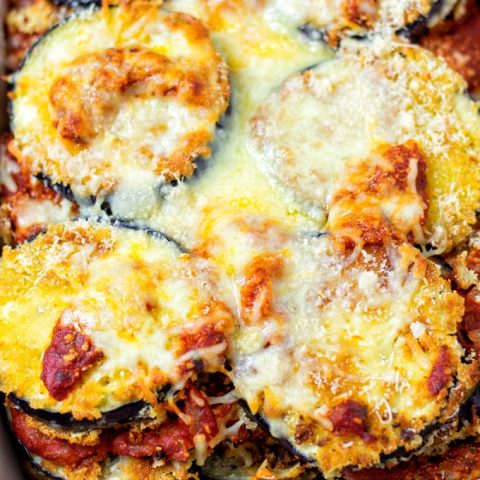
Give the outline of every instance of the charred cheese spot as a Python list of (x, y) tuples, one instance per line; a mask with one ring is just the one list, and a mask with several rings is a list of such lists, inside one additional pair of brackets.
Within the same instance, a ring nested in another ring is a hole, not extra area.
[[(243, 326), (233, 335), (233, 377), (237, 393), (246, 400), (251, 410), (265, 421), (274, 437), (285, 439), (303, 456), (316, 464), (327, 478), (332, 478), (349, 465), (363, 467), (380, 463), (383, 455), (391, 454), (401, 447), (412, 452), (421, 445), (424, 430), (447, 419), (470, 393), (476, 376), (462, 360), (464, 352), (455, 335), (463, 313), (463, 301), (440, 276), (437, 267), (422, 257), (414, 247), (391, 240), (387, 243), (354, 249), (341, 249), (332, 235), (303, 241), (294, 235), (282, 243), (283, 268), (271, 278), (271, 314), (254, 324), (242, 319)], [(247, 264), (232, 274), (240, 292)], [(237, 241), (238, 259), (244, 254), (244, 246)], [(413, 432), (411, 436), (403, 435), (406, 430)], [(269, 255), (281, 253), (270, 250)]]
[(352, 167), (344, 178), (339, 179), (338, 189), (334, 194), (331, 202), (326, 230), (333, 232), (337, 236), (344, 236), (362, 244), (385, 244), (394, 237), (420, 244), (425, 243), (425, 228), (428, 199), (426, 189), (426, 164), (425, 159), (414, 141), (400, 145), (380, 147), (378, 154), (368, 161), (360, 162)]
[(166, 12), (156, 7), (154, 2), (135, 2), (129, 6), (80, 13), (52, 31), (30, 52), (25, 64), (15, 77), (13, 97), (13, 129), (21, 162), (35, 174), (43, 172), (55, 183), (69, 185), (78, 198), (93, 196), (103, 197), (117, 191), (134, 194), (138, 189), (153, 193), (160, 183), (193, 175), (195, 158), (210, 156), (209, 145), (213, 139), (217, 122), (228, 106), (229, 88), (226, 65), (211, 44), (208, 32), (200, 22), (187, 14)]
[(393, 32), (416, 23), (424, 22), (433, 25), (450, 13), (455, 5), (455, 1), (449, 0), (438, 2), (431, 0), (320, 0), (256, 0), (264, 8), (265, 14), (275, 28), (291, 30), (305, 26), (316, 29), (332, 44), (336, 44), (340, 36), (349, 35), (365, 35), (371, 32)]
[[(45, 234), (15, 250), (5, 248), (0, 267), (1, 296), (0, 301), (1, 354), (0, 383), (3, 392), (14, 393), (28, 402), (33, 408), (72, 413), (76, 419), (100, 417), (101, 413), (140, 399), (156, 406), (158, 390), (187, 380), (193, 373), (180, 367), (188, 361), (199, 360), (204, 371), (215, 371), (223, 366), (230, 333), (233, 326), (233, 317), (226, 306), (221, 306), (221, 279), (209, 262), (181, 253), (171, 242), (153, 238), (142, 232), (78, 222), (50, 228)], [(191, 351), (184, 353), (184, 336), (197, 330), (207, 323), (222, 334), (221, 342), (208, 346), (191, 345)]]
[[(371, 44), (358, 47), (352, 42), (346, 44), (337, 59), (288, 78), (263, 104), (252, 121), (251, 149), (257, 154), (260, 165), (276, 185), (284, 189), (288, 197), (300, 202), (307, 211), (321, 219), (328, 215), (342, 191), (350, 191), (349, 196), (366, 194), (368, 202), (374, 202), (377, 214), (388, 218), (396, 228), (416, 242), (433, 244), (439, 252), (444, 251), (464, 241), (471, 232), (480, 200), (480, 119), (477, 105), (463, 94), (466, 83), (442, 61), (418, 47), (407, 47), (379, 40)], [(377, 180), (381, 169), (383, 191), (373, 185)], [(361, 210), (362, 199), (349, 204)]]

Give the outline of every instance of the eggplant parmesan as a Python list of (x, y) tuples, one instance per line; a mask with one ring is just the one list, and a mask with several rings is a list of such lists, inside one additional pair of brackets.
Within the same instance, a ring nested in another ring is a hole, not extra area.
[(196, 158), (210, 156), (209, 146), (214, 136), (216, 124), (227, 108), (229, 91), (226, 65), (211, 44), (208, 31), (199, 21), (186, 14), (166, 12), (158, 8), (154, 2), (137, 2), (132, 5), (100, 10), (79, 12), (51, 31), (29, 52), (23, 65), (13, 78), (12, 103), (12, 130), (14, 134), (15, 155), (21, 165), (27, 165), (31, 172), (48, 176), (52, 184), (68, 185), (76, 198), (88, 203), (92, 197), (104, 198), (116, 192), (109, 205), (120, 215), (143, 217), (150, 213), (158, 200), (156, 190), (160, 184), (192, 175)]
[[(4, 248), (0, 269), (0, 392), (5, 393), (8, 422), (33, 477), (63, 480), (264, 480), (333, 478), (459, 478), (475, 473), (480, 428), (480, 320), (479, 247), (471, 233), (478, 229), (480, 126), (477, 105), (465, 94), (467, 70), (408, 42), (434, 24), (431, 35), (451, 31), (468, 1), (420, 1), (411, 2), (208, 0), (133, 0), (109, 2), (56, 0), (17, 0), (10, 5), (7, 26), (10, 69), (36, 37), (40, 37), (11, 79), (11, 136), (6, 139), (0, 167), (2, 235), (12, 246)], [(462, 466), (455, 455), (466, 455)]]
[(422, 48), (381, 41), (346, 45), (337, 58), (292, 76), (267, 98), (252, 120), (251, 145), (264, 172), (291, 197), (320, 219), (326, 218), (333, 207), (351, 213), (367, 210), (389, 219), (398, 232), (416, 244), (433, 246), (438, 254), (466, 240), (476, 220), (475, 212), (480, 207), (480, 118), (477, 104), (464, 95), (466, 82), (442, 61)]
[(363, 471), (348, 471), (344, 477), (345, 480), (383, 480), (387, 479), (392, 480), (466, 480), (479, 478), (480, 472), (480, 446), (477, 441), (471, 441), (470, 443), (466, 443), (455, 446), (444, 455), (435, 457), (422, 457), (418, 460), (390, 469), (371, 469)]
[(141, 232), (81, 222), (50, 227), (46, 233), (14, 250), (9, 248), (4, 250), (0, 265), (1, 300), (0, 327), (2, 331), (0, 379), (2, 391), (26, 401), (32, 409), (71, 414), (74, 419), (100, 419), (104, 413), (133, 402), (145, 401), (144, 416), (155, 416), (154, 410), (166, 400), (161, 390), (178, 389), (197, 371), (217, 371), (222, 368), (234, 317), (217, 292), (222, 281), (207, 260), (195, 259), (170, 242)]
[[(206, 391), (189, 383), (185, 388), (183, 398), (179, 399), (178, 416), (171, 410), (168, 417), (153, 423), (138, 423), (109, 429), (80, 432), (65, 429), (58, 430), (27, 415), (10, 404), (8, 410), (11, 427), (32, 466), (45, 473), (61, 479), (105, 480), (112, 478), (138, 478), (142, 471), (154, 478), (171, 479), (198, 478), (188, 473), (193, 471), (191, 461), (195, 460), (197, 468), (203, 466), (209, 453), (221, 444), (225, 449), (250, 445), (258, 430), (256, 425), (247, 428), (239, 405), (228, 395), (210, 397)], [(130, 470), (132, 476), (117, 477), (121, 471), (124, 475)]]
[[(283, 242), (282, 250), (263, 252), (249, 262), (244, 269), (235, 275), (241, 303), (241, 326), (235, 334), (233, 349), (233, 379), (238, 395), (245, 399), (252, 414), (268, 427), (273, 436), (286, 440), (301, 457), (318, 466), (327, 478), (332, 478), (351, 465), (363, 467), (382, 462), (384, 458), (401, 450), (413, 452), (423, 445), (425, 435), (443, 423), (469, 395), (474, 384), (473, 366), (461, 362), (465, 352), (456, 338), (457, 325), (463, 315), (463, 301), (440, 276), (436, 266), (422, 257), (416, 249), (407, 244), (370, 245), (359, 249), (329, 234), (314, 238)], [(240, 246), (238, 256), (244, 254)]]

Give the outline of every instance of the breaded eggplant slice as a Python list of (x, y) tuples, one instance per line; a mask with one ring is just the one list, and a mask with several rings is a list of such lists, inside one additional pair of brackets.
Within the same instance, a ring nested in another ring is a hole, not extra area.
[[(252, 230), (250, 239), (229, 250), (229, 269), (236, 284), (241, 305), (241, 325), (235, 333), (232, 348), (233, 379), (237, 392), (246, 402), (251, 412), (267, 426), (274, 437), (287, 441), (298, 455), (320, 469), (326, 478), (335, 478), (348, 466), (364, 467), (379, 464), (388, 456), (401, 456), (415, 451), (425, 443), (429, 432), (433, 432), (449, 419), (473, 391), (476, 365), (463, 363), (464, 351), (456, 338), (457, 326), (463, 315), (463, 300), (440, 275), (439, 268), (410, 245), (392, 240), (357, 248), (332, 234), (311, 238), (288, 238), (278, 250), (268, 250), (274, 235), (260, 236)], [(246, 261), (245, 247), (256, 236), (258, 256)]]
[[(155, 6), (155, 2), (140, 2), (125, 6), (78, 13), (51, 31), (30, 51), (24, 64), (13, 80), (12, 105), (12, 128), (17, 148), (16, 157), (34, 173), (48, 176), (52, 184), (68, 185), (76, 197), (87, 201), (93, 197), (104, 198), (116, 191), (119, 195), (111, 199), (110, 204), (121, 216), (146, 215), (155, 203), (155, 191), (160, 184), (193, 175), (196, 158), (210, 156), (209, 144), (213, 139), (217, 122), (228, 107), (229, 87), (226, 65), (211, 43), (208, 31), (197, 19), (182, 13), (169, 13)], [(142, 199), (142, 205), (131, 205)]]
[(0, 328), (2, 332), (0, 343), (0, 389), (27, 402), (31, 408), (70, 415), (76, 420), (101, 420), (102, 414), (134, 402), (143, 402), (154, 407), (161, 401), (157, 393), (170, 387), (180, 389), (196, 371), (215, 372), (223, 368), (233, 317), (221, 297), (221, 278), (211, 264), (181, 251), (175, 243), (141, 231), (79, 221), (60, 226), (53, 226), (30, 243), (24, 243), (18, 249), (5, 248), (0, 263)]
[[(465, 95), (466, 84), (462, 77), (449, 68), (445, 62), (419, 47), (379, 40), (369, 44), (348, 42), (335, 59), (290, 77), (266, 100), (252, 120), (251, 147), (266, 174), (313, 215), (321, 219), (327, 217), (338, 193), (349, 191), (352, 206), (366, 194), (376, 203), (375, 208), (393, 223), (396, 229), (418, 244), (434, 246), (437, 252), (445, 251), (466, 240), (476, 220), (475, 212), (480, 206), (480, 118), (477, 104)], [(345, 185), (345, 177), (350, 177), (351, 187)], [(388, 176), (390, 184), (383, 181)]]
[(322, 37), (332, 44), (337, 43), (339, 37), (346, 36), (364, 36), (372, 32), (379, 32), (386, 34), (401, 31), (407, 34), (418, 34), (419, 30), (436, 24), (450, 14), (458, 2), (453, 0), (309, 0), (269, 0), (260, 2), (265, 9), (265, 14), (270, 21), (279, 28), (288, 29), (298, 28), (309, 35), (315, 32), (317, 36)]

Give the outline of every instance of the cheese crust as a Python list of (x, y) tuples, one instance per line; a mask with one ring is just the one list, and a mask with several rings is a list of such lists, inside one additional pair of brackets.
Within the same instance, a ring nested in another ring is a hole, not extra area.
[(462, 363), (464, 352), (455, 335), (463, 314), (463, 301), (440, 275), (437, 267), (408, 244), (373, 245), (358, 249), (343, 248), (333, 235), (323, 235), (317, 238), (300, 238), (257, 218), (247, 222), (237, 218), (229, 229), (224, 224), (215, 232), (218, 240), (209, 242), (208, 252), (229, 274), (236, 287), (241, 305), (241, 326), (234, 333), (232, 360), (236, 390), (246, 400), (251, 412), (268, 424), (271, 435), (288, 441), (301, 456), (316, 464), (327, 478), (334, 477), (351, 464), (360, 467), (380, 463), (384, 455), (394, 454), (400, 447), (412, 452), (423, 446), (425, 430), (445, 421), (468, 396), (476, 380), (472, 367)]
[[(143, 400), (155, 407), (158, 403), (157, 394), (162, 388), (168, 388), (186, 381), (192, 374), (193, 361), (202, 360), (202, 371), (216, 371), (224, 365), (224, 354), (228, 347), (228, 336), (233, 326), (233, 316), (219, 297), (220, 279), (214, 268), (205, 260), (193, 258), (168, 241), (153, 238), (142, 232), (78, 222), (49, 228), (48, 232), (16, 249), (5, 248), (0, 267), (1, 298), (0, 305), (1, 353), (0, 382), (2, 391), (12, 393), (28, 401), (33, 408), (72, 413), (76, 419), (99, 418), (103, 412), (136, 400)], [(92, 362), (79, 370), (80, 377), (62, 400), (55, 400), (55, 390), (48, 390), (47, 360), (56, 359), (52, 346), (59, 326), (68, 331), (65, 337), (86, 339), (79, 353), (65, 354), (60, 366), (62, 371), (81, 357), (82, 352), (96, 352)], [(198, 347), (192, 339), (207, 326), (218, 334), (215, 338), (217, 343)]]
[[(11, 401), (34, 417), (28, 417), (22, 434), (37, 429), (34, 462), (53, 475), (68, 480), (184, 480), (192, 478), (317, 478), (319, 468), (327, 479), (378, 474), (399, 462), (411, 477), (430, 467), (424, 455), (444, 454), (449, 443), (479, 434), (478, 419), (467, 410), (477, 401), (471, 395), (479, 379), (480, 295), (471, 253), (456, 254), (475, 227), (480, 198), (478, 106), (464, 95), (466, 83), (437, 57), (393, 35), (442, 19), (457, 2), (445, 1), (206, 0), (121, 1), (119, 7), (78, 13), (42, 39), (14, 80), (13, 106), (20, 106), (20, 134), (14, 117), (16, 140), (0, 165), (5, 224), (15, 225), (19, 242), (49, 223), (64, 222), (17, 249), (5, 248), (0, 268), (0, 390), (21, 397)], [(67, 11), (36, 0), (29, 9), (21, 0), (7, 20), (10, 31), (19, 35), (18, 51)], [(104, 213), (145, 221), (114, 226), (86, 221), (68, 222), (70, 203), (42, 186), (32, 173), (46, 175), (51, 184), (70, 185), (78, 204), (72, 213), (96, 218)], [(103, 453), (69, 468), (52, 460), (48, 439), (61, 450), (62, 442)], [(247, 414), (216, 416), (215, 423), (187, 413), (187, 398), (218, 413), (243, 398)], [(139, 144), (171, 150), (154, 161)], [(108, 414), (132, 406), (129, 425)], [(216, 127), (230, 100), (226, 64), (233, 94), (232, 113)], [(217, 372), (232, 378), (235, 388), (225, 394)], [(451, 251), (452, 272), (437, 258), (426, 257)], [(210, 155), (212, 160), (194, 176), (195, 160)], [(186, 246), (181, 249), (154, 232), (163, 231)], [(442, 473), (456, 472), (457, 463), (445, 458)], [(255, 433), (251, 442), (235, 444), (246, 429)], [(334, 44), (343, 39), (339, 51), (329, 50), (320, 38)], [(162, 125), (149, 137), (145, 131), (160, 118)], [(196, 435), (185, 440), (185, 429), (198, 428)], [(118, 138), (136, 141), (118, 149)], [(360, 43), (344, 37), (368, 36)]]
[(26, 62), (14, 77), (13, 106), (13, 126), (19, 159), (35, 174), (42, 172), (50, 177), (53, 183), (69, 185), (77, 197), (105, 196), (118, 189), (153, 189), (161, 183), (193, 175), (195, 158), (210, 156), (209, 144), (214, 136), (216, 123), (226, 110), (230, 96), (226, 65), (211, 44), (208, 31), (199, 21), (186, 14), (164, 12), (153, 3), (141, 2), (131, 6), (80, 12), (53, 30), (28, 54)]
[[(326, 62), (288, 79), (266, 100), (252, 120), (251, 145), (264, 172), (291, 197), (295, 198), (308, 212), (324, 220), (343, 195), (343, 211), (364, 211), (366, 205), (391, 221), (394, 226), (416, 243), (434, 245), (436, 253), (441, 253), (465, 241), (472, 230), (480, 200), (480, 118), (477, 104), (464, 95), (466, 82), (440, 59), (417, 47), (381, 40), (368, 44), (347, 44), (335, 60)], [(392, 179), (401, 175), (398, 156), (406, 161), (404, 185), (385, 185), (385, 177)], [(378, 187), (378, 174), (384, 187)], [(342, 194), (349, 192), (349, 200)]]

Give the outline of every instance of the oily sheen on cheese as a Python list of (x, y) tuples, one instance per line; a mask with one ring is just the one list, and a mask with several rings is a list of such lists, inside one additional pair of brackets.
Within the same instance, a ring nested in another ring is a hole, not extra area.
[[(217, 287), (221, 281), (209, 263), (182, 253), (171, 242), (153, 238), (142, 232), (78, 222), (50, 228), (47, 233), (15, 250), (5, 248), (0, 267), (0, 327), (2, 332), (0, 379), (2, 390), (27, 400), (33, 408), (72, 413), (76, 419), (98, 418), (102, 412), (135, 400), (143, 400), (155, 406), (158, 391), (185, 382), (190, 374), (182, 365), (197, 358), (203, 360), (203, 370), (208, 371), (220, 368), (228, 345), (226, 340), (208, 348), (183, 352), (181, 338), (207, 324), (226, 334), (232, 328), (232, 315), (220, 300)], [(59, 321), (62, 326), (73, 326), (80, 329), (103, 356), (83, 374), (78, 384), (64, 400), (57, 401), (50, 395), (41, 379), (43, 357), (51, 341), (52, 332)]]
[[(125, 198), (139, 190), (148, 198), (142, 206), (155, 204), (159, 184), (193, 175), (195, 158), (210, 156), (209, 145), (214, 135), (216, 123), (227, 109), (229, 93), (226, 65), (211, 44), (208, 31), (199, 21), (184, 13), (168, 13), (159, 9), (154, 2), (141, 2), (126, 9), (122, 7), (80, 13), (52, 31), (29, 54), (25, 63), (14, 78), (13, 109), (13, 127), (18, 155), (34, 174), (42, 172), (54, 183), (69, 185), (77, 198), (86, 202), (93, 196), (106, 197), (118, 189)], [(137, 216), (147, 215), (139, 209)]]
[[(370, 44), (346, 44), (335, 60), (325, 62), (304, 72), (291, 76), (266, 100), (252, 120), (251, 147), (263, 171), (291, 197), (320, 219), (325, 219), (335, 204), (340, 190), (355, 188), (355, 183), (364, 182), (363, 194), (377, 195), (377, 211), (391, 220), (395, 227), (406, 234), (414, 228), (413, 240), (419, 244), (431, 244), (441, 253), (464, 241), (472, 230), (480, 200), (480, 172), (478, 161), (480, 154), (480, 119), (477, 105), (464, 95), (465, 81), (440, 59), (417, 47), (378, 40)], [(405, 170), (406, 185), (402, 192), (386, 191), (385, 195), (375, 191), (377, 182), (375, 166), (399, 156), (410, 164)], [(342, 211), (363, 210), (364, 199), (358, 190)], [(368, 165), (370, 172), (358, 173), (362, 164)], [(425, 175), (425, 180), (418, 182), (418, 175)], [(421, 183), (427, 183), (421, 196)], [(396, 153), (394, 149), (404, 149), (404, 153)], [(426, 222), (421, 218), (426, 210)]]

